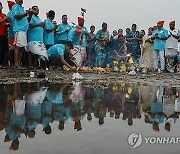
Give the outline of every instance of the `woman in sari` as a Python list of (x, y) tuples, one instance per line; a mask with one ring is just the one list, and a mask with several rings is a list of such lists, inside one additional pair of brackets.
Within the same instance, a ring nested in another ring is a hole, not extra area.
[(114, 59), (113, 60), (114, 55), (114, 51), (113, 47), (115, 43), (116, 45), (116, 41), (118, 37), (118, 32), (115, 30), (114, 29), (110, 38), (110, 40), (108, 44), (108, 48), (106, 53), (106, 57), (105, 64), (110, 64), (111, 65), (112, 64)]
[(124, 36), (121, 34), (119, 34), (117, 38), (117, 39), (114, 40), (112, 46), (113, 44), (112, 48), (113, 52), (112, 50), (112, 54), (108, 54), (107, 59), (107, 61), (110, 63), (108, 64), (112, 64), (114, 60), (115, 61), (120, 61), (118, 62), (125, 60), (125, 57), (127, 54), (126, 40), (125, 36)]
[(98, 30), (96, 36), (96, 40), (97, 40), (95, 44), (95, 54), (96, 52), (95, 61), (95, 66), (101, 67), (102, 66), (106, 63), (105, 62), (107, 51), (109, 39), (109, 31), (107, 29), (107, 23), (103, 23), (102, 25), (102, 29)]
[(127, 46), (127, 50), (130, 54), (131, 52), (131, 55), (133, 59), (136, 63), (138, 63), (141, 51), (140, 48), (140, 42), (142, 39), (140, 32), (135, 29), (137, 29), (137, 25), (135, 24), (132, 25), (132, 30), (126, 33)]
[(148, 70), (152, 70), (153, 68), (153, 50), (152, 48), (153, 44), (153, 40), (152, 42), (151, 37), (153, 30), (153, 29), (151, 26), (148, 30), (148, 34), (143, 36), (142, 40), (141, 49), (141, 54), (139, 62), (140, 68), (142, 68), (142, 72), (145, 73), (147, 73)]

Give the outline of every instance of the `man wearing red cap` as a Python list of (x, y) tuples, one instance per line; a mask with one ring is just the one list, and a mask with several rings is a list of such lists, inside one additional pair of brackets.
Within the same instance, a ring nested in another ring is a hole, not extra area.
[(175, 21), (171, 21), (169, 24), (169, 36), (166, 42), (166, 48), (165, 52), (166, 60), (166, 67), (167, 71), (172, 72), (176, 71), (175, 70), (175, 67), (174, 67), (176, 64), (178, 60), (178, 53), (179, 55), (178, 48), (178, 40), (180, 37), (180, 30), (176, 29), (175, 26)]
[[(158, 21), (157, 24), (157, 30), (156, 30), (153, 32), (152, 37), (151, 39), (154, 40), (153, 49), (154, 49), (153, 58), (153, 64), (154, 70), (159, 72), (160, 73), (164, 71), (165, 67), (165, 47), (166, 41), (168, 38), (168, 32), (167, 30), (163, 28), (164, 22), (165, 21)], [(161, 66), (159, 69), (158, 66), (159, 62), (159, 56), (160, 58), (160, 62)]]
[(73, 42), (74, 48), (72, 51), (73, 56), (74, 55), (75, 60), (74, 62), (78, 65), (76, 66), (81, 66), (83, 62), (86, 58), (86, 36), (88, 32), (87, 28), (84, 25), (84, 18), (80, 17), (78, 17), (78, 25), (73, 28), (72, 28), (68, 34), (68, 40), (72, 42)]

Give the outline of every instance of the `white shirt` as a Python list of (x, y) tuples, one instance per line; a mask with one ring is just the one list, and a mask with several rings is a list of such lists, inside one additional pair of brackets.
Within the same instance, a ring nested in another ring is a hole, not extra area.
[(165, 95), (163, 97), (163, 109), (164, 115), (165, 113), (167, 117), (168, 117), (173, 114), (174, 114), (175, 110), (175, 98), (173, 97), (169, 97)]
[(21, 100), (17, 99), (17, 101), (16, 99), (13, 105), (13, 113), (17, 115), (18, 116), (23, 115), (25, 111), (25, 107), (26, 101), (25, 100)]
[[(178, 49), (178, 39), (177, 39), (172, 36), (168, 38), (166, 42), (166, 49)], [(169, 29), (169, 34), (170, 36), (170, 31), (173, 35), (177, 36), (180, 36), (180, 30), (176, 29), (172, 30), (174, 31), (170, 30)]]
[(26, 102), (29, 104), (41, 104), (43, 101), (46, 95), (47, 89), (47, 88), (43, 89), (38, 90), (40, 91), (35, 91), (31, 93), (26, 95), (25, 98)]
[(176, 112), (180, 112), (180, 98), (176, 98), (175, 101), (175, 110)]

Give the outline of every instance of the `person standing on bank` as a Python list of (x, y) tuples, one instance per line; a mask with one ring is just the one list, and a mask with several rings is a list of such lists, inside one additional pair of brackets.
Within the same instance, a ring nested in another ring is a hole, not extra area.
[(153, 29), (151, 26), (148, 30), (148, 34), (143, 36), (142, 40), (141, 49), (141, 54), (139, 62), (139, 65), (142, 70), (142, 73), (148, 73), (148, 71), (152, 71), (153, 67), (153, 41), (151, 39), (152, 34), (153, 30)]
[(46, 46), (47, 51), (50, 47), (54, 45), (54, 33), (56, 30), (58, 26), (58, 25), (53, 24), (53, 21), (55, 17), (55, 12), (52, 10), (50, 10), (47, 14), (47, 19), (45, 19), (44, 34), (44, 43)]
[(78, 25), (77, 25), (69, 31), (68, 36), (68, 41), (71, 41), (73, 43), (74, 47), (72, 51), (72, 53), (74, 56), (74, 61), (76, 64), (76, 65), (80, 67), (86, 59), (86, 52), (85, 48), (86, 44), (86, 37), (88, 33), (88, 31), (86, 27), (84, 26), (84, 22), (85, 22), (84, 18), (80, 17), (78, 17)]
[(135, 63), (139, 63), (140, 54), (141, 54), (140, 44), (142, 40), (142, 37), (139, 31), (137, 31), (137, 26), (136, 24), (132, 24), (131, 31), (130, 31), (126, 33), (127, 47), (127, 52), (130, 53), (131, 53), (131, 55)]
[[(157, 24), (157, 30), (153, 31), (153, 33), (151, 39), (154, 40), (153, 49), (154, 50), (153, 55), (153, 65), (154, 65), (153, 67), (156, 73), (157, 72), (162, 73), (164, 71), (165, 67), (165, 47), (166, 41), (168, 38), (168, 32), (164, 27), (163, 29), (164, 21), (158, 21)], [(158, 67), (159, 61), (159, 56), (160, 58), (160, 63), (161, 67), (160, 68)]]
[(6, 14), (2, 13), (3, 7), (1, 1), (0, 3), (0, 65), (5, 66), (5, 59), (8, 49), (8, 41), (7, 32), (7, 28), (9, 24), (8, 22), (9, 22), (7, 17)]
[(63, 15), (62, 18), (62, 23), (58, 26), (56, 31), (57, 31), (55, 35), (55, 43), (58, 44), (65, 44), (68, 39), (68, 34), (72, 27), (68, 24), (67, 19), (68, 19), (67, 15)]
[(29, 27), (29, 23), (28, 23), (31, 19), (33, 12), (33, 10), (31, 9), (25, 11), (23, 6), (23, 0), (15, 0), (16, 4), (13, 5), (12, 10), (13, 15), (14, 19), (13, 30), (15, 33), (15, 50), (14, 59), (15, 67), (19, 67), (21, 64), (21, 62), (24, 50), (24, 46), (25, 48), (27, 44), (27, 32)]
[(86, 49), (87, 53), (87, 58), (86, 65), (90, 67), (93, 67), (94, 66), (95, 54), (95, 48), (96, 34), (94, 33), (95, 29), (95, 27), (93, 24), (90, 28), (90, 31), (88, 35), (86, 36), (87, 40), (87, 45)]
[(28, 50), (28, 67), (30, 68), (37, 67), (38, 57), (45, 60), (46, 58), (48, 61), (47, 51), (43, 42), (43, 36), (44, 30), (43, 28), (45, 24), (39, 17), (38, 15), (39, 13), (39, 7), (37, 6), (32, 6), (34, 13), (32, 16), (31, 20), (29, 24), (28, 37), (27, 52)]
[(13, 30), (14, 16), (13, 18), (12, 10), (12, 6), (16, 3), (12, 1), (7, 1), (9, 9), (9, 12), (7, 14), (10, 24), (10, 26), (8, 28), (8, 40), (9, 50), (7, 54), (7, 57), (10, 64), (10, 67), (14, 67), (14, 51), (15, 47), (14, 42), (15, 38), (15, 34)]
[(180, 37), (180, 30), (176, 29), (175, 26), (175, 21), (171, 21), (169, 24), (169, 34), (168, 38), (166, 42), (165, 56), (166, 62), (166, 67), (167, 71), (172, 72), (176, 71), (175, 70), (175, 67), (178, 61), (178, 53), (179, 55), (178, 48), (178, 40)]
[(107, 23), (103, 22), (102, 25), (102, 29), (98, 30), (96, 34), (95, 52), (95, 66), (98, 67), (103, 67), (105, 66), (105, 62), (108, 50), (109, 43), (110, 39), (110, 35), (108, 30), (107, 27), (108, 27)]

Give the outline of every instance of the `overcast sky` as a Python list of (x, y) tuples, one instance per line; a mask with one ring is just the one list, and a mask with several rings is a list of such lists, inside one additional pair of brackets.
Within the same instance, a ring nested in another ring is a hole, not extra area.
[[(55, 21), (61, 22), (61, 17), (63, 14), (67, 14), (69, 23), (73, 22), (77, 23), (77, 18), (80, 14), (80, 7), (84, 8), (88, 11), (85, 15), (85, 25), (88, 29), (92, 25), (96, 25), (96, 30), (101, 28), (101, 25), (103, 21), (108, 23), (108, 28), (111, 33), (115, 29), (131, 27), (132, 23), (136, 23), (138, 26), (138, 30), (145, 29), (145, 30), (150, 26), (155, 25), (158, 20), (166, 20), (165, 27), (168, 28), (168, 23), (172, 20), (177, 20), (177, 28), (180, 28), (180, 0), (24, 0), (24, 4), (25, 10), (33, 5), (38, 5), (40, 9), (40, 17), (44, 20), (45, 16), (45, 12), (48, 12), (48, 10), (53, 9), (56, 13)], [(4, 5), (4, 11), (6, 14), (7, 10), (6, 0), (0, 0)]]

